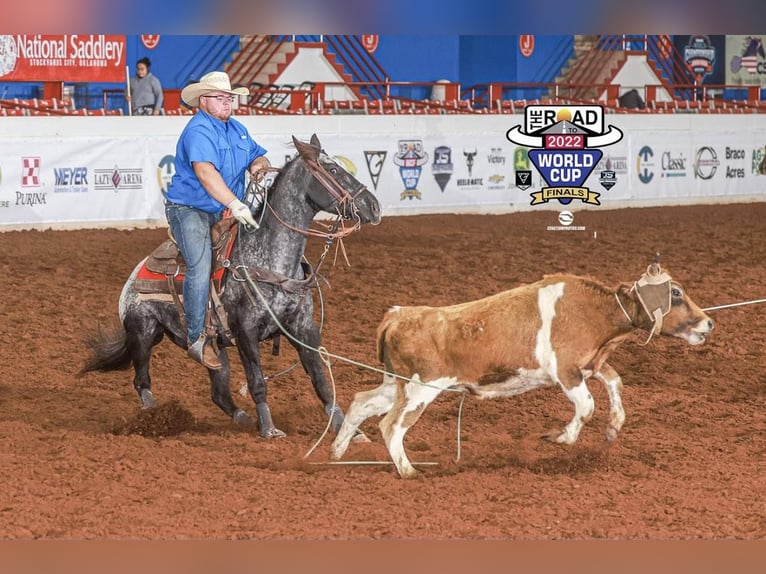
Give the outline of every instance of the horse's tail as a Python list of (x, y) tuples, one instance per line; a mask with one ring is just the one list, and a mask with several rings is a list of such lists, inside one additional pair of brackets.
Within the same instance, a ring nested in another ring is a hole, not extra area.
[(97, 330), (85, 339), (85, 343), (90, 351), (90, 355), (81, 369), (77, 374), (78, 378), (88, 372), (95, 371), (104, 371), (126, 370), (131, 366), (132, 362), (127, 343), (127, 335), (122, 325), (108, 330), (99, 324)]

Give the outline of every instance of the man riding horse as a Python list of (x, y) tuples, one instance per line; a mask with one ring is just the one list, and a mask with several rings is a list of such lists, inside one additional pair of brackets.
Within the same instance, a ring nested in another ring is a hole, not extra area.
[(212, 257), (211, 228), (227, 207), (240, 223), (256, 226), (250, 207), (242, 202), (245, 188), (245, 169), (257, 181), (262, 178), (262, 171), (270, 166), (265, 149), (254, 141), (243, 124), (232, 117), (232, 105), (235, 95), (246, 95), (250, 91), (244, 87), (232, 88), (227, 73), (215, 71), (202, 76), (200, 82), (187, 85), (181, 92), (182, 101), (199, 109), (179, 136), (175, 157), (175, 173), (168, 187), (165, 211), (170, 229), (187, 266), (183, 290), (183, 308), (186, 320), (188, 355), (196, 361), (211, 369), (220, 369), (222, 365), (214, 339), (204, 332), (205, 316), (208, 304)]

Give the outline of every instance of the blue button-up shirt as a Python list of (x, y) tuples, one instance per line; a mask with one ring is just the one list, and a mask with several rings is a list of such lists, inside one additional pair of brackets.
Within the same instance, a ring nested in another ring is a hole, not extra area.
[(226, 208), (207, 193), (194, 172), (193, 162), (209, 162), (214, 165), (231, 191), (241, 200), (244, 195), (246, 170), (253, 160), (266, 154), (266, 150), (254, 141), (243, 124), (232, 117), (225, 123), (199, 109), (183, 130), (177, 144), (175, 159), (175, 171), (168, 188), (166, 199), (172, 203), (191, 206), (210, 213), (217, 213)]

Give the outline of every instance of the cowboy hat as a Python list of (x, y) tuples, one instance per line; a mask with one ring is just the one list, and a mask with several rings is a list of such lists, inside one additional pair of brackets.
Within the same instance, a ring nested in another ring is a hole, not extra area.
[(214, 71), (203, 75), (199, 82), (190, 84), (183, 88), (181, 95), (181, 99), (190, 106), (195, 107), (199, 106), (199, 97), (207, 92), (218, 91), (236, 95), (249, 95), (249, 89), (245, 87), (239, 87), (232, 89), (229, 77), (225, 72)]

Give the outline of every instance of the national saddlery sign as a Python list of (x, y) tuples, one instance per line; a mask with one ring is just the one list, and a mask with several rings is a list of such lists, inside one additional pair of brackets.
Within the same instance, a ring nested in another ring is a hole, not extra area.
[(0, 35), (0, 81), (55, 81), (78, 82), (121, 82), (125, 80), (126, 50), (126, 35), (20, 35)]

